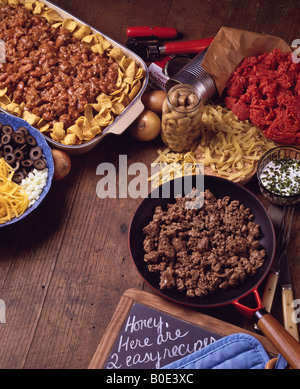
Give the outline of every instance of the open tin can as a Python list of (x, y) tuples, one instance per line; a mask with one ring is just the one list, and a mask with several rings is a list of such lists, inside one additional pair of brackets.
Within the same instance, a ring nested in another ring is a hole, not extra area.
[(206, 49), (204, 51), (198, 54), (181, 69), (174, 76), (170, 77), (166, 83), (166, 91), (169, 91), (174, 85), (181, 84), (189, 84), (195, 87), (199, 92), (201, 96), (204, 103), (208, 102), (216, 94), (217, 90), (213, 77), (208, 73), (205, 70), (201, 65), (203, 60), (206, 53)]

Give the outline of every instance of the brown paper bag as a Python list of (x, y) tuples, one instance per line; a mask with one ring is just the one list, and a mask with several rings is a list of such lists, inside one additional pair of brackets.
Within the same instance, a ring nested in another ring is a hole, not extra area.
[(220, 96), (225, 88), (228, 80), (232, 73), (245, 57), (256, 56), (266, 52), (271, 52), (275, 48), (279, 49), (283, 52), (292, 52), (291, 47), (282, 39), (278, 37), (237, 29), (226, 27), (222, 27), (216, 35), (205, 56), (201, 65), (213, 77)]

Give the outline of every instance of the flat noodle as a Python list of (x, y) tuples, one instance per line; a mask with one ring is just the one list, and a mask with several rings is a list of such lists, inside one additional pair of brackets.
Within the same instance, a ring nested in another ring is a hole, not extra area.
[(12, 181), (12, 179), (14, 172), (12, 168), (6, 162), (3, 157), (0, 160), (0, 224), (6, 223), (6, 222), (11, 220), (15, 217), (19, 217), (25, 212), (28, 207), (29, 203), (28, 197), (24, 189)]
[[(164, 165), (164, 169), (149, 178), (155, 187), (163, 183), (168, 175), (172, 178), (181, 174), (184, 164), (188, 163), (192, 164), (192, 173), (194, 174), (196, 164), (203, 163), (205, 172), (207, 173), (225, 178), (235, 182), (241, 182), (251, 175), (255, 171), (257, 163), (263, 153), (277, 145), (274, 142), (270, 141), (262, 134), (261, 130), (254, 126), (248, 121), (241, 122), (232, 111), (219, 105), (206, 105), (203, 109), (201, 133), (200, 140), (192, 147), (191, 151), (184, 153), (174, 153), (167, 149), (163, 152), (159, 151), (159, 156), (153, 163), (166, 164), (170, 164), (169, 168)], [(175, 163), (177, 166), (176, 173), (174, 170)]]
[[(45, 17), (52, 26), (56, 28), (63, 26), (78, 39), (86, 43), (92, 51), (112, 58), (119, 64), (120, 68), (117, 84), (117, 89), (108, 96), (107, 95), (104, 107), (108, 110), (102, 111), (101, 98), (92, 105), (93, 111), (93, 118), (88, 110), (89, 117), (83, 115), (78, 118), (80, 124), (76, 123), (68, 128), (63, 130), (65, 136), (58, 135), (57, 129), (50, 127), (43, 119), (25, 110), (25, 103), (18, 105), (12, 101), (12, 96), (8, 96), (5, 90), (0, 90), (0, 107), (24, 119), (34, 126), (41, 132), (49, 136), (54, 140), (65, 145), (77, 145), (90, 140), (102, 132), (109, 125), (113, 123), (114, 119), (124, 111), (137, 94), (142, 85), (140, 81), (145, 75), (144, 69), (137, 66), (136, 62), (131, 58), (126, 57), (120, 48), (113, 48), (109, 42), (102, 36), (98, 33), (93, 34), (90, 27), (86, 25), (78, 23), (70, 19), (63, 19), (57, 12), (38, 0), (0, 0), (0, 5), (9, 5), (13, 7), (23, 6), (35, 15)], [(121, 104), (120, 98), (123, 99)]]
[(195, 150), (195, 155), (198, 161), (211, 168), (214, 174), (224, 177), (234, 181), (238, 181), (245, 178), (255, 170), (257, 162), (265, 151), (276, 146), (272, 141), (267, 140), (258, 128), (253, 125), (248, 121), (242, 121), (230, 110), (221, 106), (205, 105), (202, 118), (202, 134), (201, 141)]
[(160, 170), (153, 174), (149, 179), (151, 182), (151, 186), (153, 189), (166, 182), (172, 179), (186, 175), (193, 174), (198, 174), (203, 173), (198, 161), (195, 157), (193, 151), (185, 153), (176, 153), (172, 152), (168, 147), (164, 151), (158, 150), (159, 157), (152, 163), (152, 167), (155, 169), (159, 164)]

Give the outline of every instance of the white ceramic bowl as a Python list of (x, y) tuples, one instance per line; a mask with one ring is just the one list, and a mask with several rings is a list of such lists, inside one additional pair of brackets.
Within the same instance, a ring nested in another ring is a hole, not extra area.
[(283, 206), (288, 205), (294, 205), (300, 201), (300, 192), (293, 195), (287, 196), (277, 194), (267, 188), (262, 181), (261, 176), (264, 168), (269, 162), (278, 160), (283, 159), (290, 159), (300, 160), (300, 149), (296, 147), (290, 146), (279, 146), (270, 150), (263, 155), (259, 161), (257, 171), (257, 177), (260, 189), (262, 193), (268, 200), (274, 204)]

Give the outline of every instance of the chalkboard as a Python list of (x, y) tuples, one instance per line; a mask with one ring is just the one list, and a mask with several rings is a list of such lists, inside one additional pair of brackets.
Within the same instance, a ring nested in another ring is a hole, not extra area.
[(268, 339), (233, 325), (172, 302), (153, 294), (136, 289), (128, 289), (123, 295), (89, 366), (90, 369), (158, 369), (193, 352), (206, 346), (226, 335), (241, 332), (250, 334), (258, 339), (270, 355), (278, 355), (277, 351)]
[(158, 369), (178, 359), (202, 348), (220, 338), (220, 335), (178, 319), (171, 316), (135, 302), (126, 320), (112, 349), (111, 353), (104, 366), (105, 369)]

